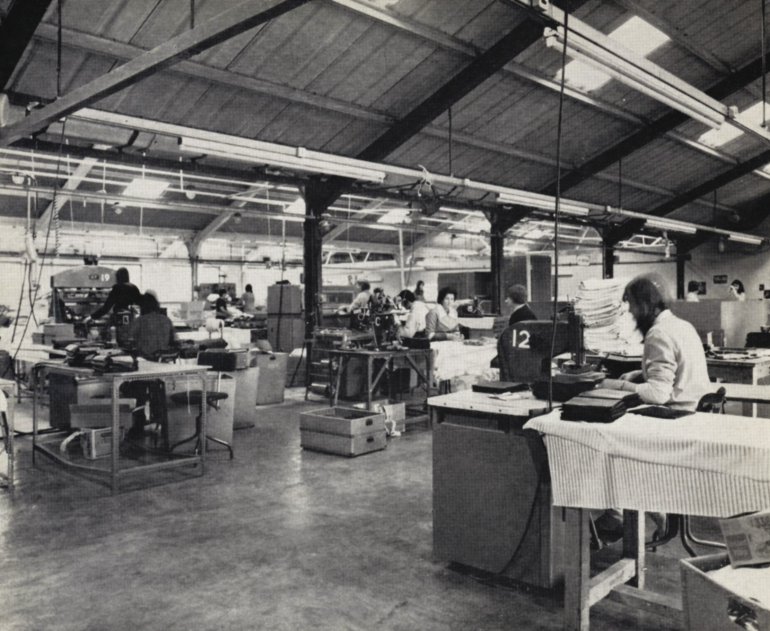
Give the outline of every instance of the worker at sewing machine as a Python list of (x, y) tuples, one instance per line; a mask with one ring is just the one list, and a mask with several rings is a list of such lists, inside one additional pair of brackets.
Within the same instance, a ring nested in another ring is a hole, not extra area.
[(131, 307), (140, 303), (141, 293), (137, 287), (131, 283), (129, 273), (126, 268), (122, 267), (116, 271), (115, 277), (117, 282), (112, 288), (103, 306), (99, 308), (86, 318), (86, 323), (101, 318), (112, 310), (111, 319), (116, 329), (117, 344), (122, 347), (128, 343), (128, 327), (132, 318)]
[(608, 379), (603, 382), (601, 387), (637, 392), (644, 403), (694, 411), (701, 397), (712, 390), (701, 340), (693, 325), (675, 316), (670, 310), (671, 295), (663, 278), (656, 274), (636, 276), (625, 288), (623, 297), (644, 338), (642, 370), (623, 374), (619, 380)]
[(403, 326), (399, 327), (398, 336), (411, 338), (424, 335), (426, 327), (426, 321), (429, 310), (425, 302), (409, 290), (404, 290), (398, 294), (401, 306), (409, 311), (405, 322)]

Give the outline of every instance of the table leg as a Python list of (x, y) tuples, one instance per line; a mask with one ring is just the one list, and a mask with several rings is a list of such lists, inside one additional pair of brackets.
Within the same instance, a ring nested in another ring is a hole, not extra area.
[(371, 411), (372, 407), (373, 370), (373, 359), (371, 356), (367, 356), (367, 410)]
[(645, 514), (643, 511), (623, 510), (623, 557), (634, 559), (636, 563), (636, 568), (635, 577), (627, 583), (641, 590), (644, 589), (645, 581)]
[(201, 449), (200, 454), (201, 476), (203, 476), (205, 472), (205, 460), (207, 444), (207, 403), (206, 399), (207, 391), (207, 379), (205, 371), (201, 376), (202, 387), (201, 392)]
[(33, 388), (33, 401), (32, 418), (33, 430), (32, 443), (33, 447), (32, 452), (32, 462), (34, 467), (36, 460), (36, 451), (38, 431), (38, 421), (37, 410), (38, 396), (36, 380), (36, 370), (33, 365), (30, 372), (30, 378)]
[(590, 580), (590, 560), (589, 511), (581, 508), (565, 508), (565, 583), (564, 606), (564, 631), (588, 631), (590, 608), (589, 598)]
[[(336, 379), (333, 396), (333, 406), (336, 407), (338, 402), (339, 391), (340, 391), (342, 375), (345, 368), (345, 358), (341, 354), (338, 358), (339, 363), (337, 371)], [(331, 371), (331, 366), (334, 360), (333, 355), (330, 361), (330, 369)]]
[(118, 480), (119, 437), (119, 389), (121, 384), (121, 380), (117, 378), (112, 381), (112, 407), (111, 422), (112, 430), (111, 441), (112, 445), (111, 454), (111, 486), (112, 494), (116, 495), (119, 489)]

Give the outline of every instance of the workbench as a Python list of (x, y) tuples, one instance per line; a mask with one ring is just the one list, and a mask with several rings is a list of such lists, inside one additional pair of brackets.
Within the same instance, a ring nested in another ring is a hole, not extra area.
[[(539, 432), (545, 441), (552, 482), (554, 504), (565, 508), (565, 630), (588, 631), (590, 607), (607, 596), (626, 604), (640, 605), (668, 616), (681, 610), (681, 602), (667, 595), (653, 594), (644, 589), (645, 574), (644, 511), (715, 517), (724, 517), (770, 508), (770, 424), (766, 420), (742, 416), (696, 413), (677, 419), (660, 419), (628, 414), (609, 424), (561, 421), (558, 409), (548, 414), (531, 419), (524, 427)], [(623, 558), (596, 576), (590, 577), (589, 509), (624, 508)]]
[[(366, 379), (364, 385), (366, 391), (367, 409), (372, 410), (373, 393), (385, 373), (394, 374), (396, 360), (403, 360), (417, 373), (419, 383), (425, 391), (426, 399), (430, 396), (432, 385), (432, 355), (430, 349), (372, 350), (358, 349), (351, 350), (329, 349), (329, 359), (330, 380), (334, 385), (332, 397), (332, 405), (336, 407), (343, 375), (350, 365), (351, 360), (358, 359), (366, 363)], [(427, 412), (419, 415), (406, 415), (406, 425), (430, 420)], [(389, 382), (389, 399), (394, 397), (391, 378)], [(418, 361), (422, 360), (424, 368), (419, 367)], [(375, 363), (378, 367), (375, 373)]]
[[(111, 419), (111, 457), (84, 463), (70, 460), (67, 456), (59, 451), (59, 446), (67, 433), (48, 434), (42, 439), (38, 434), (38, 387), (33, 387), (33, 465), (36, 461), (36, 454), (40, 453), (60, 465), (77, 471), (109, 479), (113, 495), (119, 491), (119, 483), (122, 478), (142, 472), (154, 471), (185, 466), (200, 466), (200, 475), (204, 475), (206, 440), (201, 440), (200, 454), (170, 453), (155, 457), (152, 462), (139, 462), (120, 457), (119, 391), (121, 384), (127, 382), (189, 376), (196, 376), (200, 378), (203, 401), (201, 405), (201, 435), (206, 436), (207, 405), (205, 400), (207, 366), (156, 363), (141, 361), (137, 370), (133, 372), (109, 373), (99, 376), (111, 385), (112, 414)], [(94, 375), (90, 369), (72, 367), (59, 362), (47, 361), (36, 363), (33, 372), (33, 378), (43, 369), (49, 374), (65, 375), (74, 378)], [(109, 459), (109, 465), (101, 464)]]
[(507, 400), (495, 399), (488, 394), (466, 391), (429, 398), (428, 402), (433, 419), (433, 549), (435, 559), (458, 563), (544, 588), (554, 587), (563, 578), (563, 525), (560, 510), (553, 507), (546, 458), (541, 441), (532, 442), (522, 428), (528, 419), (547, 412), (547, 402), (530, 398)]

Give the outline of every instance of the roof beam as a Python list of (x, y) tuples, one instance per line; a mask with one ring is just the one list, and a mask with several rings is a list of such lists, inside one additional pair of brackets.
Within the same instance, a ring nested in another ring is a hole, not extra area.
[[(179, 63), (174, 67), (173, 72), (227, 86), (267, 95), (387, 125), (394, 125), (395, 119), (375, 110), (320, 95), (223, 70), (187, 60)], [(327, 0), (418, 36), (434, 44), (474, 57), (478, 54), (477, 49), (437, 30), (417, 24), (401, 18), (391, 18), (389, 11), (364, 5), (358, 0)], [(98, 54), (125, 60), (131, 60), (147, 52), (139, 47), (63, 28), (63, 43), (67, 46)], [(455, 130), (451, 136), (455, 142), (491, 151), (500, 152), (540, 164), (556, 165), (554, 159), (521, 148), (482, 139)], [(569, 97), (640, 128), (646, 127), (650, 121), (565, 85), (565, 94)], [(503, 71), (557, 92), (561, 84), (534, 71), (510, 62)], [(673, 131), (664, 134), (673, 141), (727, 163), (735, 164), (736, 160), (730, 156)], [(41, 24), (34, 36), (44, 41), (56, 42), (57, 30), (53, 25)], [(425, 135), (448, 140), (448, 129), (429, 125), (422, 130)], [(636, 183), (626, 179), (625, 184), (636, 188)], [(574, 165), (565, 166), (574, 170)]]
[(0, 25), (0, 90), (6, 87), (33, 36), (34, 32), (43, 18), (52, 0), (20, 0), (11, 4), (10, 10)]
[[(61, 191), (57, 194), (56, 203), (62, 205), (72, 197), (63, 191), (73, 191), (77, 189), (82, 182), (88, 175), (97, 161), (95, 158), (88, 157), (82, 160), (62, 187)], [(37, 228), (38, 232), (43, 233), (47, 232), (52, 217), (55, 204), (50, 202), (43, 213), (37, 220)]]
[(264, 0), (258, 4), (248, 0), (224, 12), (199, 26), (179, 35), (89, 83), (73, 91), (41, 109), (34, 111), (23, 120), (0, 130), (0, 146), (6, 146), (45, 127), (51, 123), (78, 110), (115, 93), (182, 60), (199, 53), (309, 2), (311, 0)]
[(540, 39), (543, 33), (543, 26), (532, 20), (525, 20), (486, 51), (477, 57), (472, 62), (357, 155), (358, 160), (381, 161), (436, 118), (504, 67), (507, 63)]
[[(571, 189), (625, 157), (643, 147), (689, 120), (688, 116), (677, 111), (672, 111), (658, 119), (647, 127), (635, 133), (608, 149), (593, 157), (577, 169), (564, 176), (561, 180), (561, 192)], [(721, 100), (742, 89), (761, 77), (762, 61), (761, 57), (704, 91), (709, 97)], [(555, 194), (557, 185), (553, 183), (539, 192), (545, 194)], [(770, 53), (765, 58), (770, 64)]]

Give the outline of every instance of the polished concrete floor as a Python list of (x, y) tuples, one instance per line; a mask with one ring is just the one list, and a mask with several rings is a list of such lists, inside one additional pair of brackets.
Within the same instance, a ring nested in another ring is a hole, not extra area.
[[(428, 630), (561, 630), (561, 593), (530, 589), (463, 571), (432, 559), (431, 431), (412, 431), (390, 440), (386, 450), (351, 459), (301, 450), (299, 442), (299, 412), (324, 405), (304, 402), (292, 391), (294, 401), (261, 409), (255, 428), (235, 431), (235, 459), (231, 462), (223, 452), (210, 453), (204, 478), (176, 472), (141, 478), (115, 498), (104, 485), (86, 480), (45, 461), (32, 467), (29, 438), (18, 438), (17, 485), (14, 499), (0, 490), (0, 628), (5, 631), (202, 630)], [(605, 601), (591, 610), (592, 630), (628, 629), (643, 630), (682, 629), (681, 621), (668, 620)], [(680, 547), (671, 545), (664, 551), (649, 555), (650, 585), (663, 593), (678, 591)], [(21, 405), (18, 428), (28, 427), (28, 404)]]

